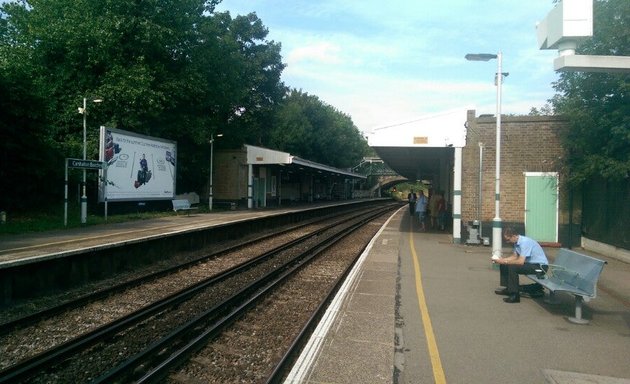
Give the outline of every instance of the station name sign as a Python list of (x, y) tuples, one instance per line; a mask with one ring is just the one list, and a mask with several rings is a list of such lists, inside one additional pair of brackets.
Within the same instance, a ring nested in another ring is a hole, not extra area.
[(107, 163), (99, 161), (91, 160), (87, 160), (67, 158), (67, 167), (70, 168), (91, 169), (96, 170), (105, 169)]

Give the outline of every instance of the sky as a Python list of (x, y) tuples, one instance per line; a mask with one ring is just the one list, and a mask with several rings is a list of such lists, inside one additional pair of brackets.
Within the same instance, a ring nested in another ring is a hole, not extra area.
[(558, 51), (538, 49), (535, 24), (543, 20), (554, 6), (553, 0), (380, 0), (223, 0), (216, 11), (229, 11), (232, 17), (255, 12), (269, 31), (267, 39), (281, 44), (283, 62), (287, 65), (281, 78), (285, 85), (315, 96), (349, 116), (360, 131), (368, 134), (374, 129), (416, 120), (426, 116), (463, 108), (475, 109), (477, 114), (496, 114), (497, 96), (494, 80), (498, 61), (468, 61), (463, 57), (468, 53), (502, 53), (502, 71), (510, 74), (503, 80), (501, 114), (528, 114), (532, 107), (540, 108), (556, 93), (551, 84), (559, 78), (553, 69), (553, 61)]

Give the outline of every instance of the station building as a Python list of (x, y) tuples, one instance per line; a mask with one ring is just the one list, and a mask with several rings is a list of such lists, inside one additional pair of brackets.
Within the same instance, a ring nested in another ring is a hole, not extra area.
[[(449, 205), (453, 243), (475, 243), (490, 238), (495, 210), (496, 117), (489, 115), (476, 116), (476, 110), (461, 109), (428, 116), (412, 121), (376, 129), (368, 138), (368, 143), (391, 168), (409, 180), (429, 184), (433, 190), (442, 191)], [(500, 187), (499, 208), (503, 227), (509, 225), (543, 243), (579, 244), (580, 212), (581, 201), (562, 186), (560, 163), (563, 153), (559, 134), (567, 123), (562, 118), (545, 116), (501, 116)]]
[[(416, 120), (376, 129), (368, 137), (368, 143), (388, 166), (405, 179), (425, 183), (435, 191), (441, 191), (449, 204), (450, 229), (454, 243), (483, 243), (491, 238), (495, 203), (496, 119), (493, 115), (476, 116), (476, 110), (466, 108), (423, 117)], [(574, 196), (568, 188), (564, 188), (560, 169), (563, 152), (559, 135), (567, 123), (563, 118), (549, 116), (501, 116), (500, 216), (503, 228), (509, 225), (543, 243), (570, 246), (580, 244), (581, 196)], [(250, 145), (234, 150), (220, 150), (215, 153), (216, 167), (213, 174), (213, 191), (215, 204), (230, 203), (243, 208), (258, 208), (282, 206), (297, 203), (351, 199), (356, 196), (356, 185), (366, 181), (366, 176), (306, 160), (288, 153)], [(391, 181), (392, 185), (401, 182), (399, 178)], [(385, 184), (380, 187), (385, 191), (389, 186)]]

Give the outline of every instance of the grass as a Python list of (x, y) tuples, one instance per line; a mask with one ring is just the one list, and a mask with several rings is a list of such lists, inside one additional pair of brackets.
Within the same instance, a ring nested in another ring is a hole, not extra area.
[(109, 215), (106, 222), (103, 212), (99, 214), (88, 212), (86, 224), (80, 223), (80, 206), (76, 204), (68, 206), (68, 211), (67, 226), (64, 226), (64, 213), (62, 208), (52, 208), (47, 211), (43, 211), (23, 213), (17, 213), (13, 216), (8, 211), (5, 225), (0, 223), (0, 236), (5, 235), (39, 232), (54, 230), (60, 230), (70, 228), (75, 228), (92, 225), (107, 224), (141, 220), (175, 215), (174, 211), (139, 212), (123, 214)]

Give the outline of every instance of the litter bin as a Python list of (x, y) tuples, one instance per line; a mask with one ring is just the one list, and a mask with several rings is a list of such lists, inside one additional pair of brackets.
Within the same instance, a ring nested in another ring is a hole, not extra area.
[(477, 245), (481, 243), (479, 230), (480, 228), (480, 223), (478, 220), (474, 220), (467, 225), (468, 233), (469, 231), (469, 237), (467, 241), (466, 239), (466, 244), (473, 244)]

